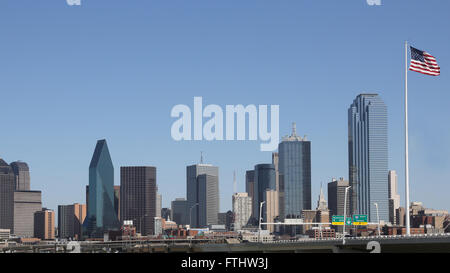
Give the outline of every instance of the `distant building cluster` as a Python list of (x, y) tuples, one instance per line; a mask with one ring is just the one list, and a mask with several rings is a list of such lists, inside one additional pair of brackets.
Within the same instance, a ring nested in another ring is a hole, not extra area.
[[(120, 185), (114, 184), (114, 167), (106, 140), (98, 140), (89, 167), (89, 183), (86, 187), (86, 204), (79, 203), (59, 205), (55, 224), (55, 212), (42, 207), (42, 191), (32, 191), (30, 185), (30, 172), (27, 164), (19, 161), (8, 164), (0, 158), (0, 241), (11, 237), (45, 240), (84, 240), (119, 239), (150, 236), (166, 238), (211, 237), (238, 237), (242, 240), (253, 241), (257, 240), (270, 241), (276, 236), (280, 238), (306, 237), (315, 238), (333, 238), (343, 232), (343, 226), (332, 225), (333, 216), (367, 215), (368, 224), (348, 227), (348, 232), (355, 236), (368, 236), (380, 233), (391, 235), (405, 234), (405, 209), (400, 206), (400, 197), (398, 193), (398, 179), (396, 171), (388, 169), (387, 107), (378, 94), (359, 94), (348, 109), (348, 178), (330, 179), (326, 185), (327, 201), (322, 186), (314, 210), (312, 204), (311, 141), (298, 135), (295, 122), (290, 136), (285, 136), (279, 144), (277, 152), (272, 153), (272, 162), (257, 164), (245, 173), (245, 192), (234, 192), (231, 197), (232, 211), (220, 212), (219, 177), (219, 167), (204, 163), (202, 158), (199, 163), (186, 167), (186, 195), (171, 201), (170, 208), (162, 208), (162, 195), (158, 193), (157, 168), (153, 166), (120, 166)], [(449, 232), (450, 219), (447, 211), (428, 209), (419, 202), (412, 202), (410, 209), (412, 233), (438, 233)]]

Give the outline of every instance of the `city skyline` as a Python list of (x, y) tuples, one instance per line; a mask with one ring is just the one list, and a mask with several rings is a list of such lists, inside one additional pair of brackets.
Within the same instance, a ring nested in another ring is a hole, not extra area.
[[(13, 37), (0, 46), (0, 55), (6, 63), (0, 70), (5, 79), (0, 82), (4, 102), (2, 108), (8, 130), (0, 135), (0, 156), (9, 162), (21, 160), (29, 164), (33, 189), (42, 190), (43, 205), (56, 211), (57, 204), (84, 203), (84, 186), (88, 182), (87, 167), (95, 140), (107, 138), (114, 156), (115, 177), (119, 177), (119, 166), (148, 165), (158, 167), (159, 190), (163, 195), (163, 207), (170, 207), (170, 200), (184, 196), (185, 167), (199, 162), (200, 151), (204, 151), (206, 162), (219, 167), (221, 211), (231, 210), (232, 180), (233, 170), (237, 172), (238, 192), (244, 192), (244, 172), (261, 163), (271, 163), (271, 153), (259, 152), (259, 142), (229, 142), (217, 143), (195, 142), (176, 143), (170, 137), (170, 108), (179, 103), (189, 104), (194, 96), (201, 95), (207, 104), (280, 104), (280, 137), (290, 132), (291, 122), (297, 122), (298, 132), (312, 140), (312, 196), (318, 196), (320, 183), (326, 183), (336, 176), (348, 179), (346, 110), (350, 101), (359, 93), (376, 92), (382, 96), (389, 110), (389, 169), (397, 170), (399, 196), (404, 207), (403, 126), (403, 44), (406, 39), (415, 47), (432, 51), (443, 68), (449, 67), (450, 56), (446, 46), (450, 41), (444, 30), (450, 19), (445, 12), (450, 3), (431, 3), (424, 7), (420, 1), (395, 1), (374, 8), (362, 3), (294, 3), (286, 6), (254, 1), (239, 4), (239, 9), (227, 3), (177, 3), (176, 7), (165, 3), (149, 4), (112, 3), (108, 7), (92, 2), (84, 3), (80, 9), (73, 9), (62, 3), (29, 3), (28, 7), (10, 1), (0, 11), (0, 22), (12, 27), (2, 30), (7, 37)], [(445, 90), (450, 82), (444, 71), (438, 80), (410, 74), (410, 141), (411, 201), (420, 200), (429, 206), (450, 210), (445, 198), (450, 189), (446, 179), (450, 174), (449, 145), (448, 109), (444, 104), (450, 96)], [(418, 6), (426, 12), (434, 12), (438, 22), (407, 22), (405, 14), (411, 14)], [(101, 10), (103, 19), (100, 23), (96, 18)]]

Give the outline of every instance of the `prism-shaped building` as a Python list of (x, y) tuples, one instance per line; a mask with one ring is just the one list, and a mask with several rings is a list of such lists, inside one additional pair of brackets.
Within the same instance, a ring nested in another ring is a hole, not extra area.
[(89, 195), (87, 216), (83, 225), (83, 236), (91, 238), (99, 238), (103, 237), (104, 233), (113, 230), (119, 230), (120, 226), (114, 204), (114, 169), (106, 141), (107, 140), (98, 140), (89, 168)]

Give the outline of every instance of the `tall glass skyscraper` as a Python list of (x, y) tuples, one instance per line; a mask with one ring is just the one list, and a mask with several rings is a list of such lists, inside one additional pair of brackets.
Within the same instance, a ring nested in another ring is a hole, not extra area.
[(296, 127), (294, 122), (293, 126), (292, 135), (284, 137), (278, 148), (278, 154), (279, 158), (278, 167), (280, 178), (280, 190), (284, 196), (284, 207), (279, 209), (284, 212), (280, 216), (283, 218), (299, 218), (302, 214), (302, 210), (311, 210), (311, 142), (306, 140), (306, 137), (302, 138), (296, 134)]
[(260, 206), (261, 202), (266, 201), (265, 205), (263, 205), (261, 215), (265, 221), (266, 217), (264, 216), (266, 215), (267, 201), (266, 190), (276, 190), (276, 177), (275, 166), (272, 164), (259, 164), (255, 166), (254, 187), (252, 203), (253, 206), (254, 216), (259, 222)]
[(387, 125), (387, 108), (378, 94), (360, 94), (356, 98), (348, 110), (348, 132), (349, 170), (350, 194), (350, 209), (353, 214), (367, 214), (371, 222), (377, 222), (377, 211), (374, 203), (378, 203), (380, 220), (389, 221), (388, 184), (388, 148)]
[(103, 237), (103, 233), (112, 230), (118, 230), (120, 226), (114, 206), (114, 169), (107, 145), (106, 140), (98, 140), (89, 168), (89, 195), (87, 216), (83, 226), (83, 234), (88, 237)]
[(11, 232), (13, 232), (14, 226), (14, 200), (15, 180), (15, 176), (12, 167), (6, 163), (3, 159), (0, 158), (0, 229), (10, 229)]

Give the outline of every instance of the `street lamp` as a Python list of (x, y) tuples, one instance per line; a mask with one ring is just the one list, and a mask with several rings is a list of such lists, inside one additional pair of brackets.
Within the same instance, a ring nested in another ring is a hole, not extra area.
[(349, 186), (345, 188), (344, 201), (344, 218), (343, 235), (343, 244), (345, 244), (345, 235), (346, 219), (346, 215), (347, 199), (347, 194), (348, 190), (353, 186)]
[(262, 213), (262, 207), (265, 202), (266, 201), (263, 201), (261, 202), (260, 203), (259, 219), (259, 240), (260, 242), (261, 233), (261, 229)]
[(378, 236), (380, 236), (380, 223), (379, 214), (378, 203), (374, 202), (374, 204), (376, 208), (377, 213), (378, 229)]
[(193, 208), (198, 205), (200, 204), (198, 203), (194, 204), (192, 207), (191, 205), (190, 212), (190, 228), (192, 228), (192, 208)]

